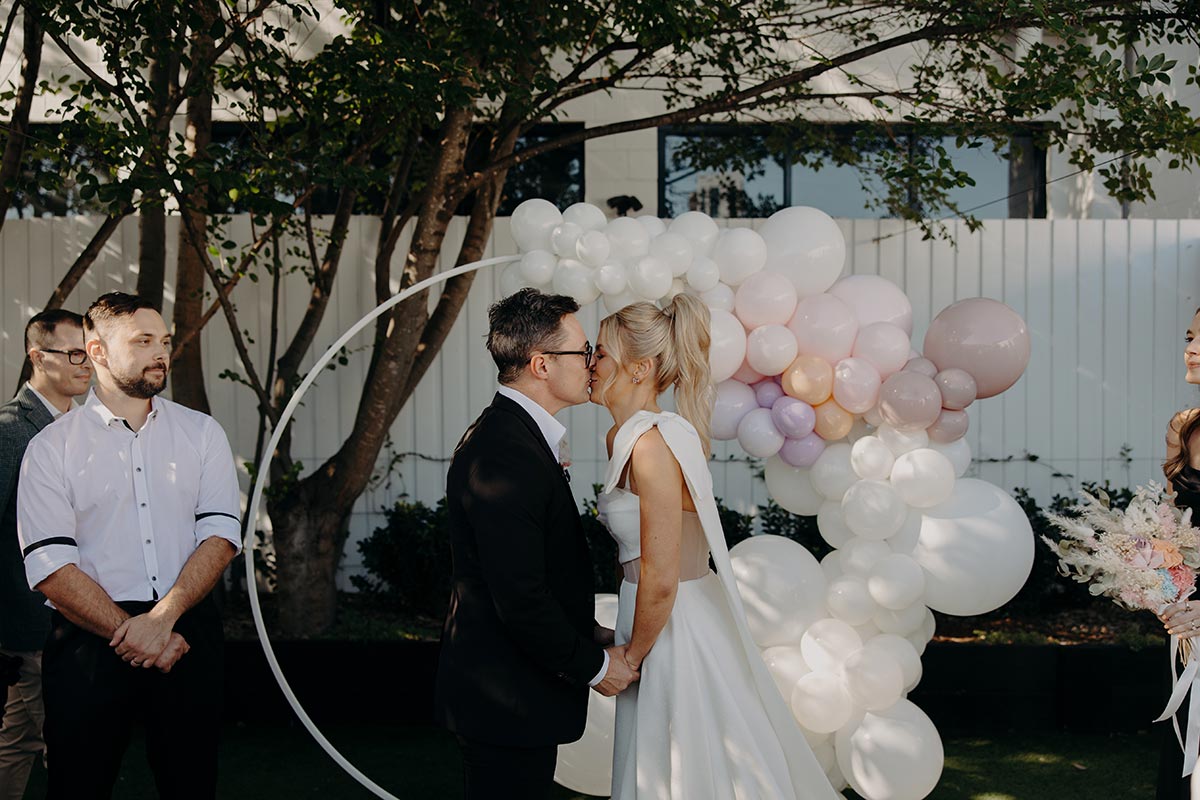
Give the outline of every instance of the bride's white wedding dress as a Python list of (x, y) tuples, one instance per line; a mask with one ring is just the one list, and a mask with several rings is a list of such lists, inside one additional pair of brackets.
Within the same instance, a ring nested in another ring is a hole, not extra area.
[[(612, 796), (615, 800), (755, 800), (838, 798), (774, 683), (748, 631), (719, 520), (707, 460), (694, 427), (677, 414), (640, 411), (622, 425), (616, 435), (603, 493), (598, 502), (601, 518), (619, 545), (619, 560), (624, 564), (640, 556), (639, 497), (618, 486), (636, 440), (656, 425), (680, 465), (697, 513), (683, 512), (680, 585), (669, 620), (642, 664), (640, 680), (617, 697)], [(627, 579), (621, 586), (615, 641), (628, 644), (632, 633), (637, 584)], [(710, 550), (717, 572), (707, 569)]]

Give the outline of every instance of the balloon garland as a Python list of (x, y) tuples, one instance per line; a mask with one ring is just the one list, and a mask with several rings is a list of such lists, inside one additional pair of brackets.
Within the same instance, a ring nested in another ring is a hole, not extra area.
[[(920, 353), (912, 349), (912, 305), (898, 286), (875, 274), (841, 277), (847, 248), (836, 222), (816, 208), (781, 209), (757, 229), (725, 228), (698, 211), (667, 222), (651, 217), (607, 219), (598, 207), (580, 203), (561, 211), (546, 200), (528, 200), (514, 210), (510, 227), (523, 256), (500, 278), (503, 295), (527, 286), (572, 296), (583, 306), (601, 300), (610, 313), (639, 300), (665, 303), (681, 291), (701, 296), (711, 311), (710, 365), (716, 385), (712, 437), (736, 441), (747, 454), (766, 460), (765, 479), (770, 497), (789, 512), (816, 517), (821, 535), (834, 550), (820, 562), (798, 543), (775, 535), (751, 536), (730, 551), (754, 640), (835, 788), (850, 786), (867, 800), (919, 800), (933, 791), (943, 767), (942, 742), (930, 719), (905, 697), (921, 678), (920, 656), (934, 632), (933, 611), (970, 616), (1003, 606), (1022, 587), (1033, 565), (1033, 534), (1015, 499), (993, 484), (963, 476), (971, 461), (966, 407), (1012, 387), (1029, 363), (1030, 339), (1025, 323), (1013, 309), (988, 298), (963, 299), (940, 312), (929, 327)], [(588, 730), (580, 741), (561, 748), (556, 780), (574, 790), (602, 796), (610, 791), (612, 700), (592, 696)], [(599, 596), (598, 608), (610, 613), (611, 596)]]

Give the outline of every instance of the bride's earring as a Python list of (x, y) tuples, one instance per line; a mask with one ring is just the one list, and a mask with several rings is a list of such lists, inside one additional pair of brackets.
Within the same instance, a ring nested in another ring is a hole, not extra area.
[(632, 382), (635, 384), (640, 384), (641, 380), (640, 376), (634, 375), (632, 378)]

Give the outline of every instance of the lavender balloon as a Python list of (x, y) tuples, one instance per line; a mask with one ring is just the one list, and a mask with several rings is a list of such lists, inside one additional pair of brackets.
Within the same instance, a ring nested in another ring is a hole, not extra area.
[(777, 429), (789, 439), (799, 439), (809, 436), (814, 430), (816, 419), (813, 408), (806, 402), (787, 396), (780, 396), (771, 407), (773, 421)]
[(785, 396), (785, 394), (781, 386), (771, 378), (757, 383), (754, 387), (757, 401), (759, 406), (763, 408), (772, 408), (777, 401)]
[(826, 448), (826, 441), (813, 432), (805, 436), (797, 438), (787, 438), (780, 449), (778, 454), (783, 461), (793, 467), (811, 467)]

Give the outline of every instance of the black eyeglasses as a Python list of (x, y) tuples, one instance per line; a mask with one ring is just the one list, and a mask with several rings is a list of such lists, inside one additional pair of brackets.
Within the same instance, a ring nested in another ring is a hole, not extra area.
[(66, 355), (70, 364), (78, 366), (87, 362), (88, 358), (86, 351), (80, 350), (69, 350), (71, 351), (43, 348), (38, 348), (40, 352), (47, 353), (53, 353)]
[(542, 351), (544, 355), (580, 355), (584, 357), (585, 361), (585, 368), (590, 368), (593, 357), (594, 351), (590, 342), (585, 342), (585, 349), (578, 351)]

